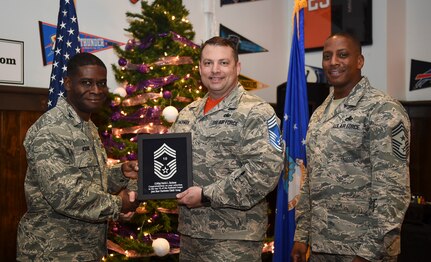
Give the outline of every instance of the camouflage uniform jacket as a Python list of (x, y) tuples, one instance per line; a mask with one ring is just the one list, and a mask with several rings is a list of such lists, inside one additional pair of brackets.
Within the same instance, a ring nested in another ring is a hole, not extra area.
[(301, 190), (301, 197), (296, 209), (297, 228), (295, 235), (295, 241), (310, 243), (313, 252), (322, 252), (332, 254), (357, 255), (372, 261), (378, 261), (384, 257), (397, 255), (400, 251), (400, 228), (410, 200), (409, 171), (409, 149), (410, 127), (409, 119), (402, 105), (381, 92), (371, 87), (367, 78), (363, 77), (346, 98), (330, 115), (324, 114), (333, 96), (333, 91), (313, 114), (310, 120), (307, 136), (307, 149), (308, 175)]
[(179, 221), (179, 231), (183, 234), (198, 238), (217, 239), (251, 240), (258, 241), (263, 240), (267, 227), (267, 204), (265, 196), (275, 188), (282, 168), (283, 160), (283, 148), (281, 144), (278, 120), (272, 107), (261, 99), (246, 92), (242, 86), (238, 86), (216, 106), (204, 115), (204, 108), (208, 95), (201, 100), (193, 102), (181, 111), (176, 122), (171, 128), (170, 132), (191, 132), (192, 136), (193, 166), (193, 177), (194, 185), (203, 187), (204, 195), (210, 199), (212, 206), (189, 209), (184, 206), (180, 208)]
[[(106, 164), (107, 157), (97, 132), (97, 128), (91, 121), (87, 122), (83, 121), (65, 100), (61, 98), (56, 107), (47, 112), (36, 121), (28, 130), (24, 143), (27, 155), (28, 167), (25, 180), (25, 193), (27, 205), (27, 211), (21, 219), (18, 227), (17, 246), (17, 259), (24, 261), (93, 261), (100, 260), (106, 253), (107, 220), (118, 218), (121, 210), (121, 198), (107, 192), (115, 192), (127, 185), (128, 179), (123, 176), (119, 165), (112, 168), (107, 168)], [(87, 136), (85, 130), (91, 130), (93, 140)]]

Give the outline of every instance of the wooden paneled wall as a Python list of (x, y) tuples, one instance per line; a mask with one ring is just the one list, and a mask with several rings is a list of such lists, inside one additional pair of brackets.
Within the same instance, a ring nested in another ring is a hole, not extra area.
[(38, 118), (42, 113), (46, 111), (47, 99), (47, 89), (29, 88), (18, 86), (0, 86), (0, 190), (1, 194), (0, 203), (0, 258), (4, 261), (15, 261), (16, 245), (16, 235), (17, 225), (20, 218), (26, 210), (26, 206), (23, 186), (27, 164), (26, 162), (25, 151), (22, 144), (27, 130)]
[(409, 115), (411, 123), (410, 169), (411, 189), (412, 195), (421, 196), (425, 197), (426, 201), (431, 201), (431, 101), (421, 101), (417, 102), (401, 102), (406, 109)]

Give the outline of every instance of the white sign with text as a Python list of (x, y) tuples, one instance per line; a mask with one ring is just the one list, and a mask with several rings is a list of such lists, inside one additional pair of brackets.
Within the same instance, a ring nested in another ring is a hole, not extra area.
[(24, 42), (4, 39), (0, 39), (0, 83), (17, 84), (24, 84)]

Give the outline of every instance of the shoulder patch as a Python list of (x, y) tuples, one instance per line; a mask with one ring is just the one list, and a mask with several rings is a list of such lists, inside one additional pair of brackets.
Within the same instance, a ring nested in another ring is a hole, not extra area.
[(280, 129), (277, 122), (275, 114), (271, 117), (271, 118), (267, 120), (267, 124), (269, 136), (269, 141), (270, 143), (277, 151), (282, 152), (281, 134)]
[(400, 122), (393, 128), (392, 133), (392, 146), (393, 154), (398, 158), (403, 161), (406, 161), (407, 159), (409, 144), (407, 134), (407, 132), (403, 123), (404, 122)]

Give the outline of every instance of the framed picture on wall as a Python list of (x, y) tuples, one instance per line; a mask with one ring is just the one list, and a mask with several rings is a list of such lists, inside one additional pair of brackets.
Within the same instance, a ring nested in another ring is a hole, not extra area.
[(309, 0), (307, 8), (304, 9), (304, 43), (306, 52), (322, 50), (324, 42), (329, 35), (342, 31), (353, 33), (360, 40), (362, 45), (372, 45), (372, 0)]

